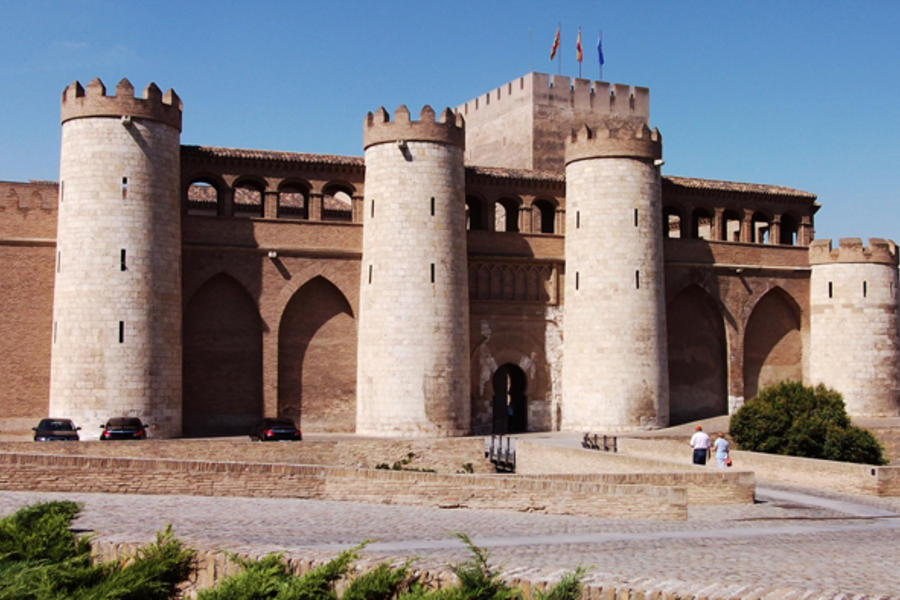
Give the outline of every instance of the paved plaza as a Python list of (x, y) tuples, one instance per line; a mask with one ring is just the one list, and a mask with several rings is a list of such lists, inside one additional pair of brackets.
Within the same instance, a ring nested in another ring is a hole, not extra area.
[(526, 513), (448, 509), (288, 499), (14, 492), (0, 492), (0, 513), (6, 514), (40, 499), (73, 499), (85, 505), (75, 526), (103, 539), (126, 542), (145, 542), (170, 522), (179, 538), (198, 549), (219, 549), (257, 554), (280, 550), (291, 556), (320, 555), (337, 552), (367, 539), (378, 540), (366, 547), (366, 558), (418, 556), (421, 566), (439, 567), (467, 558), (467, 552), (451, 532), (464, 532), (490, 551), (491, 561), (510, 573), (549, 577), (582, 564), (591, 567), (589, 580), (606, 583), (629, 584), (646, 590), (652, 585), (695, 590), (704, 585), (735, 588), (792, 588), (839, 596), (900, 597), (900, 503), (872, 504), (859, 498), (830, 499), (761, 486), (756, 504), (691, 507), (687, 522), (631, 521)]

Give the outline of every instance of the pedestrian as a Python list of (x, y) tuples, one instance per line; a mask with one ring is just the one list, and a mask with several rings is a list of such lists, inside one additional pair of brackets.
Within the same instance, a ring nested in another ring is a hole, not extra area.
[(726, 438), (723, 432), (719, 432), (713, 446), (715, 450), (715, 455), (717, 462), (717, 466), (720, 468), (724, 468), (728, 466), (729, 458), (729, 448), (730, 444)]
[(693, 450), (693, 464), (700, 465), (705, 465), (710, 453), (710, 438), (702, 429), (702, 425), (697, 425), (696, 430), (689, 443)]

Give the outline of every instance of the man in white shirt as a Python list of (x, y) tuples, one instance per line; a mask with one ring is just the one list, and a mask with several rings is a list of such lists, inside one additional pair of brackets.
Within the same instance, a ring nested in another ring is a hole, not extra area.
[(696, 431), (691, 438), (690, 445), (693, 449), (693, 464), (701, 465), (705, 465), (709, 456), (710, 446), (710, 437), (702, 430), (702, 426), (698, 425), (696, 427)]

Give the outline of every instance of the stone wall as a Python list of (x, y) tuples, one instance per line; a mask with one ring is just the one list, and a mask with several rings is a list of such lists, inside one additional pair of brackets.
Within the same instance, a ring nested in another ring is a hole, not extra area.
[(0, 489), (42, 491), (265, 497), (279, 497), (412, 505), (447, 508), (497, 509), (614, 518), (685, 520), (687, 516), (687, 492), (681, 488), (646, 485), (623, 485), (589, 482), (510, 478), (499, 475), (447, 475), (419, 472), (375, 470), (303, 465), (175, 460), (15, 454), (0, 454)]
[(755, 481), (754, 473), (748, 470), (697, 470), (688, 465), (677, 465), (660, 461), (601, 451), (553, 446), (542, 442), (518, 439), (516, 446), (516, 476), (533, 477), (555, 481), (589, 482), (621, 485), (635, 483), (683, 488), (687, 491), (688, 505), (746, 503), (752, 503), (754, 499)]
[[(833, 491), (881, 496), (900, 496), (900, 467), (868, 465), (734, 450), (731, 454), (736, 468), (754, 471), (758, 481), (789, 484)], [(626, 455), (672, 461), (682, 457), (685, 465), (690, 461), (690, 449), (686, 440), (652, 440), (632, 438), (618, 438), (619, 451)], [(716, 470), (715, 461), (701, 469)]]

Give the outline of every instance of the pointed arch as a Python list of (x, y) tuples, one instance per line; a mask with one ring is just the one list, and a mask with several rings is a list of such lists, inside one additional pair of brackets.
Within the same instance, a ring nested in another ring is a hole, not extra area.
[(749, 399), (755, 396), (760, 389), (768, 385), (784, 380), (802, 380), (802, 361), (801, 310), (790, 295), (777, 286), (761, 297), (754, 307), (746, 325), (744, 337), (744, 398)]
[(262, 413), (262, 324), (256, 304), (244, 287), (230, 276), (220, 273), (207, 280), (192, 296), (184, 311), (183, 354), (183, 431), (186, 436), (224, 435), (246, 434)]
[(670, 397), (670, 425), (728, 413), (727, 374), (727, 343), (723, 315), (718, 305), (708, 292), (697, 285), (690, 285), (679, 293), (668, 306), (667, 315), (668, 358)]
[(334, 284), (322, 276), (316, 276), (298, 289), (287, 303), (281, 317), (278, 336), (278, 415), (292, 418), (308, 431), (353, 431), (355, 427), (356, 353), (356, 324), (350, 303)]

